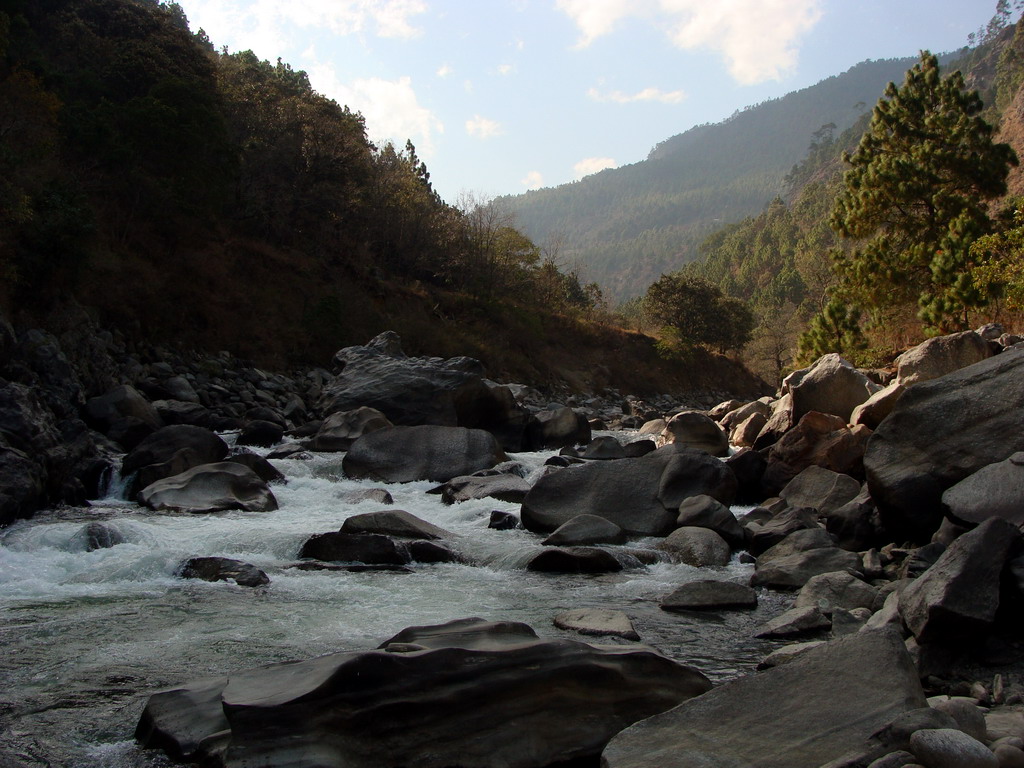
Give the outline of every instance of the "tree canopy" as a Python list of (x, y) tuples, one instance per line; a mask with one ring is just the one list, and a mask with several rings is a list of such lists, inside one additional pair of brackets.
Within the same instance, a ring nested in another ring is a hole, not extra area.
[(985, 201), (1006, 193), (1006, 180), (1010, 167), (1018, 163), (1011, 147), (993, 141), (993, 128), (980, 117), (984, 105), (976, 92), (967, 90), (959, 70), (943, 79), (936, 56), (923, 51), (919, 62), (908, 71), (902, 87), (891, 82), (874, 109), (872, 119), (855, 152), (843, 156), (849, 166), (830, 221), (838, 235), (856, 242), (850, 254), (838, 254), (837, 266), (841, 281), (841, 297), (873, 310), (917, 300), (920, 320), (933, 331), (944, 332), (966, 328), (970, 311), (984, 304), (986, 298), (972, 277), (971, 243), (991, 229)]
[(722, 351), (740, 348), (750, 340), (754, 322), (753, 314), (745, 301), (723, 294), (720, 288), (704, 279), (683, 273), (663, 276), (649, 288), (644, 300), (646, 310), (653, 319), (668, 329), (670, 334), (684, 347), (703, 345)]

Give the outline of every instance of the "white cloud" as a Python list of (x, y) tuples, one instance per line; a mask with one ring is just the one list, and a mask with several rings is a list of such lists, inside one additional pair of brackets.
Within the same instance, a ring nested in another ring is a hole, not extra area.
[(614, 159), (605, 157), (591, 157), (579, 161), (573, 167), (577, 179), (593, 174), (608, 168), (614, 168), (617, 164)]
[(182, 4), (193, 28), (204, 28), (216, 45), (225, 44), (234, 49), (252, 48), (258, 55), (272, 59), (283, 54), (298, 31), (308, 28), (326, 29), (337, 35), (347, 35), (369, 31), (381, 37), (409, 39), (420, 35), (422, 31), (413, 25), (413, 18), (427, 11), (426, 0), (287, 0), (183, 0)]
[(597, 88), (590, 88), (587, 95), (595, 101), (625, 104), (635, 102), (654, 101), (666, 104), (674, 104), (682, 102), (686, 97), (685, 91), (679, 90), (666, 92), (657, 88), (649, 87), (634, 94), (627, 94), (621, 91), (600, 92)]
[(372, 140), (378, 142), (390, 140), (403, 147), (406, 139), (412, 139), (423, 157), (428, 158), (434, 153), (434, 137), (444, 131), (443, 123), (428, 109), (419, 104), (410, 77), (403, 77), (393, 81), (376, 78), (359, 79), (348, 83), (340, 82), (333, 67), (328, 64), (318, 64), (309, 69), (311, 83), (318, 91), (362, 114), (366, 120), (367, 132)]
[(510, 74), (514, 71), (514, 67), (509, 64), (503, 64), (498, 66), (497, 70), (499, 74), (505, 76)]
[(817, 24), (822, 15), (821, 0), (666, 0), (558, 0), (557, 6), (575, 22), (581, 35), (575, 47), (584, 48), (601, 36), (611, 34), (618, 23), (629, 17), (646, 18), (665, 32), (673, 44), (682, 49), (708, 49), (722, 54), (733, 78), (741, 84), (753, 84), (771, 79), (779, 79), (796, 65), (799, 39)]
[(454, 71), (453, 67), (448, 64), (444, 64), (436, 70), (436, 75), (441, 78), (445, 78), (452, 74)]
[(542, 174), (538, 171), (534, 170), (529, 172), (520, 182), (529, 190), (537, 189), (543, 187), (544, 181)]
[(474, 117), (466, 121), (465, 126), (467, 133), (471, 136), (482, 139), (485, 139), (500, 135), (503, 132), (500, 124), (494, 121), (479, 115), (474, 115)]
[(569, 16), (576, 24), (582, 35), (575, 46), (583, 49), (599, 37), (609, 34), (617, 22), (629, 16), (638, 14), (643, 6), (649, 4), (644, 0), (557, 0), (556, 6)]

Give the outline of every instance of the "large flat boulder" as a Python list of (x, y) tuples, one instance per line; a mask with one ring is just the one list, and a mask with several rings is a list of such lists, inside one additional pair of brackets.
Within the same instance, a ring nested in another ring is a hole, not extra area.
[(666, 535), (674, 528), (679, 504), (690, 496), (704, 494), (730, 502), (735, 492), (735, 478), (723, 462), (703, 452), (679, 446), (666, 446), (642, 457), (575, 465), (558, 470), (541, 478), (523, 500), (521, 516), (524, 527), (534, 532), (550, 532), (580, 514), (596, 515), (614, 523), (628, 533), (643, 535)]
[(927, 541), (942, 520), (941, 496), (947, 489), (986, 466), (1009, 458), (1012, 454), (1024, 450), (1024, 437), (1020, 415), (1024, 407), (1024, 350), (1009, 349), (1000, 354), (937, 379), (914, 384), (900, 398), (891, 413), (868, 440), (863, 462), (870, 494), (877, 504), (881, 520), (895, 540)]
[(138, 494), (140, 502), (155, 510), (178, 510), (198, 513), (227, 510), (272, 511), (278, 509), (277, 500), (267, 484), (252, 470), (241, 464), (227, 461), (200, 465), (177, 475), (159, 480), (149, 485)]
[(342, 464), (345, 475), (354, 479), (370, 479), (382, 482), (411, 482), (421, 480), (445, 482), (453, 478), (493, 467), (507, 458), (493, 435), (486, 431), (456, 427), (424, 425), (411, 427), (400, 427), (378, 430), (362, 436), (349, 449)]
[(880, 631), (860, 633), (812, 648), (786, 664), (724, 684), (673, 709), (633, 725), (612, 739), (602, 754), (603, 768), (734, 768), (753, 766), (760, 768), (818, 768), (841, 758), (863, 758), (862, 766), (888, 751), (870, 738), (902, 713), (927, 706), (914, 665), (897, 632)]
[(962, 523), (978, 524), (992, 517), (999, 517), (1010, 521), (1019, 527), (1024, 526), (1024, 452), (1017, 452), (1004, 461), (995, 463), (984, 467), (947, 490), (942, 497), (942, 503), (947, 515)]
[(144, 746), (160, 747), (173, 756), (205, 757), (211, 765), (236, 766), (346, 768), (444, 768), (457, 765), (484, 768), (535, 768), (565, 761), (595, 760), (609, 739), (626, 726), (710, 690), (710, 682), (698, 672), (647, 649), (619, 646), (598, 648), (575, 640), (542, 640), (526, 625), (465, 619), (434, 627), (407, 628), (376, 650), (342, 653), (184, 684), (151, 696), (135, 733)]

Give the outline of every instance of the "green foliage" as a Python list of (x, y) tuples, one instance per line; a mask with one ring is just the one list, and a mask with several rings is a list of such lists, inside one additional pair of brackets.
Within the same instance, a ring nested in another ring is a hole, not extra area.
[(646, 312), (656, 321), (669, 330), (662, 334), (676, 346), (687, 347), (703, 345), (723, 352), (740, 348), (750, 341), (754, 323), (753, 314), (746, 302), (733, 297), (724, 296), (720, 288), (701, 278), (678, 273), (663, 276), (649, 288), (644, 301)]
[(853, 251), (837, 260), (844, 295), (872, 310), (917, 300), (925, 326), (943, 332), (966, 327), (969, 311), (982, 305), (985, 299), (971, 280), (970, 243), (990, 229), (984, 201), (1005, 193), (1008, 168), (1018, 162), (1010, 146), (992, 141), (993, 129), (979, 115), (983, 106), (977, 93), (965, 91), (962, 75), (957, 71), (943, 80), (936, 57), (924, 51), (918, 64), (908, 71), (903, 86), (889, 85), (875, 108), (870, 125), (854, 154), (844, 156), (851, 167), (845, 176), (845, 186), (836, 201), (831, 224), (839, 235), (857, 242)]
[(981, 237), (971, 245), (971, 255), (979, 264), (974, 273), (974, 278), (979, 285), (984, 287), (990, 297), (1003, 300), (1006, 310), (1019, 312), (1024, 311), (1024, 206), (1018, 205), (1013, 211), (1012, 223), (1001, 231)]
[(798, 346), (798, 362), (805, 365), (809, 364), (822, 355), (830, 353), (839, 353), (848, 358), (854, 357), (856, 352), (866, 348), (867, 342), (861, 330), (859, 320), (862, 312), (857, 308), (849, 306), (834, 298), (828, 302), (819, 314), (812, 319), (806, 331), (800, 335)]

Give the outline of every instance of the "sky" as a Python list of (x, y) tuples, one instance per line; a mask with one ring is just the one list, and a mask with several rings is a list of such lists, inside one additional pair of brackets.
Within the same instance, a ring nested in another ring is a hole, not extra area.
[(809, 86), (865, 60), (913, 56), (924, 48), (936, 53), (959, 49), (993, 16), (996, 0), (179, 0), (194, 31), (203, 28), (214, 44), (233, 52), (250, 49), (263, 59), (285, 62), (307, 72), (315, 90), (363, 114), (370, 139), (379, 145), (391, 140), (401, 149), (409, 139), (427, 165), (435, 188), (444, 199), (455, 204), (568, 183), (598, 171), (641, 161), (655, 144), (698, 124), (719, 122), (742, 108)]

